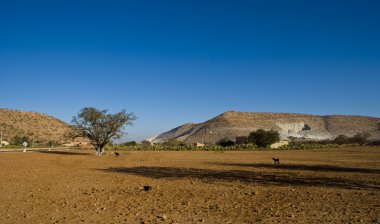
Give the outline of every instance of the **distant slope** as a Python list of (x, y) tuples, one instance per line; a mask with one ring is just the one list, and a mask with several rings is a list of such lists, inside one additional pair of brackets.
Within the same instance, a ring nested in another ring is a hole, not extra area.
[(295, 137), (302, 137), (312, 139), (331, 139), (341, 134), (351, 136), (357, 133), (366, 132), (370, 133), (372, 139), (380, 139), (380, 133), (377, 129), (377, 124), (380, 123), (380, 118), (360, 116), (336, 115), (319, 116), (313, 115), (285, 113), (264, 113), (242, 112), (232, 112), (224, 113), (203, 123), (195, 124), (186, 124), (173, 129), (150, 139), (152, 142), (161, 142), (171, 139), (175, 139), (189, 143), (203, 142), (208, 143), (214, 143), (219, 140), (226, 137), (234, 140), (236, 136), (247, 136), (252, 130), (263, 129), (268, 130), (273, 129), (279, 131), (282, 138)]
[(0, 129), (3, 133), (3, 140), (10, 142), (14, 136), (27, 136), (30, 138), (34, 138), (34, 141), (43, 143), (51, 140), (61, 142), (65, 140), (64, 134), (71, 129), (66, 123), (51, 116), (34, 112), (30, 112), (14, 110), (4, 109), (0, 109)]

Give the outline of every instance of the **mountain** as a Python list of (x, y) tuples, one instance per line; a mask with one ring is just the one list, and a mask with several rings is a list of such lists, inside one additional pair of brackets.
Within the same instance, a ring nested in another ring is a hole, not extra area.
[(156, 143), (173, 139), (179, 140), (189, 144), (199, 142), (214, 143), (223, 138), (228, 138), (233, 140), (238, 136), (246, 136), (251, 132), (258, 129), (263, 129), (268, 130), (273, 129), (278, 131), (283, 139), (291, 137), (313, 139), (317, 140), (328, 139), (332, 139), (341, 134), (352, 136), (358, 133), (367, 132), (371, 134), (371, 139), (380, 139), (380, 131), (377, 129), (380, 122), (380, 118), (361, 116), (337, 115), (330, 115), (322, 116), (302, 114), (286, 113), (262, 113), (229, 111), (207, 121), (199, 124), (188, 123), (149, 139), (152, 142)]
[(14, 136), (19, 136), (21, 137), (26, 136), (30, 138), (33, 138), (35, 142), (45, 143), (51, 140), (59, 142), (65, 142), (65, 133), (70, 130), (69, 125), (60, 120), (48, 115), (43, 114), (35, 112), (30, 112), (15, 110), (4, 109), (0, 109), (0, 131), (2, 131), (3, 136), (3, 140), (10, 142)]

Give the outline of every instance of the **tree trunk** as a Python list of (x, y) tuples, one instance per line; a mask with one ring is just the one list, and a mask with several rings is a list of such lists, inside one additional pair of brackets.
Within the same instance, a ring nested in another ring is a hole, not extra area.
[(100, 155), (104, 154), (104, 147), (98, 146), (96, 148), (96, 155), (100, 156)]

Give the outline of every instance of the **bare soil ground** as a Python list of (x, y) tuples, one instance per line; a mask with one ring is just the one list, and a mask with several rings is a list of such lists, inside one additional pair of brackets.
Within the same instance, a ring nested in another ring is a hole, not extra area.
[[(380, 223), (380, 148), (363, 148), (298, 151), (209, 152), (121, 152), (120, 156), (109, 155), (97, 157), (93, 151), (62, 151), (40, 152), (0, 152), (0, 223), (236, 223)], [(274, 165), (272, 157), (280, 158), (281, 165)], [(140, 188), (146, 185), (152, 186), (153, 190), (145, 191)]]

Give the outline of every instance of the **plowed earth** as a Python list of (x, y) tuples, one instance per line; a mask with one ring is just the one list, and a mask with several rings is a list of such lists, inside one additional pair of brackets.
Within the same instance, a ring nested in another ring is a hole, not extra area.
[[(108, 155), (96, 157), (94, 151), (78, 150), (39, 152), (0, 152), (0, 223), (360, 223), (380, 223), (380, 148), (357, 148), (299, 151), (204, 152), (120, 152), (120, 156)], [(271, 157), (280, 158), (280, 164), (275, 166)], [(151, 186), (152, 190), (144, 191), (143, 186)]]

